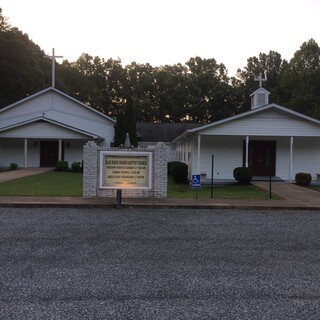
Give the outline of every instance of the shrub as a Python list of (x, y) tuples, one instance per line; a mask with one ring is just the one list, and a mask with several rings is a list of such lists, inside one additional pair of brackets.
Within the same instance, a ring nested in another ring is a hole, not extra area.
[(10, 170), (16, 170), (18, 167), (19, 166), (15, 163), (10, 163)]
[(188, 183), (188, 165), (184, 163), (180, 162), (179, 164), (174, 165), (172, 172), (172, 174), (173, 178), (176, 183)]
[(250, 168), (244, 167), (238, 167), (234, 169), (233, 173), (233, 177), (241, 184), (250, 184), (250, 183), (252, 179), (252, 171)]
[(68, 161), (62, 160), (60, 160), (56, 165), (56, 171), (68, 171)]
[(183, 162), (175, 161), (171, 161), (173, 162), (168, 162), (168, 175), (172, 176), (173, 175), (173, 171), (175, 167), (175, 166), (179, 165), (178, 166)]
[(75, 172), (81, 172), (82, 170), (81, 163), (79, 162), (73, 162), (71, 165), (72, 170)]
[(305, 186), (309, 185), (312, 179), (311, 174), (303, 172), (300, 172), (296, 174), (295, 178), (296, 184), (301, 186)]

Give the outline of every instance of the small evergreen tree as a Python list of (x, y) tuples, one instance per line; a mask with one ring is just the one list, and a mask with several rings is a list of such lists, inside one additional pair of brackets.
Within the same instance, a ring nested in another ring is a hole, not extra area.
[(125, 117), (123, 112), (119, 112), (116, 119), (116, 125), (114, 126), (115, 130), (114, 145), (116, 147), (121, 146), (119, 145), (124, 144), (126, 135), (125, 128), (125, 124), (124, 119)]
[(125, 138), (126, 133), (129, 133), (130, 143), (135, 147), (139, 146), (138, 145), (137, 133), (136, 124), (136, 114), (134, 105), (133, 100), (131, 96), (130, 95), (127, 99), (125, 110), (124, 119), (124, 132), (125, 130), (124, 136), (124, 140)]

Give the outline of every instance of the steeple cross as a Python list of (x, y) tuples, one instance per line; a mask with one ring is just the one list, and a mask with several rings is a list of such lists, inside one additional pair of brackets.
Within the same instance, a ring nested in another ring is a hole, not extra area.
[(254, 81), (259, 81), (259, 87), (262, 87), (262, 83), (266, 81), (267, 81), (267, 77), (264, 78), (263, 79), (262, 74), (260, 71), (259, 77), (255, 78), (254, 77)]
[(54, 89), (55, 85), (55, 59), (58, 58), (63, 58), (63, 56), (55, 56), (55, 51), (53, 47), (52, 52), (52, 56), (47, 55), (46, 57), (50, 58), (52, 61), (52, 86)]

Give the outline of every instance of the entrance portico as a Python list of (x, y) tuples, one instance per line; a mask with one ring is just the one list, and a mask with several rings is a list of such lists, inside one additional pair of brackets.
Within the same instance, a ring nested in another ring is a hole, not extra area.
[[(286, 181), (293, 181), (297, 172), (309, 172), (315, 180), (316, 174), (320, 172), (320, 121), (303, 115), (289, 109), (274, 104), (270, 104), (230, 118), (187, 131), (173, 141), (180, 156), (178, 160), (186, 162), (189, 167), (189, 174), (205, 174), (208, 180), (211, 176), (213, 167), (213, 179), (218, 180), (233, 180), (233, 172), (234, 168), (243, 166), (252, 168), (255, 176), (269, 176), (269, 163), (271, 167), (271, 175)], [(214, 158), (214, 162), (212, 166), (212, 158)]]
[(76, 161), (82, 162), (83, 158), (83, 147), (87, 141), (96, 141), (101, 147), (109, 147), (114, 136), (114, 127), (115, 121), (109, 117), (54, 88), (48, 88), (15, 103), (0, 110), (0, 167), (7, 167), (12, 163), (17, 163), (19, 168), (24, 167), (55, 166), (57, 161), (62, 160), (66, 160), (70, 164)]

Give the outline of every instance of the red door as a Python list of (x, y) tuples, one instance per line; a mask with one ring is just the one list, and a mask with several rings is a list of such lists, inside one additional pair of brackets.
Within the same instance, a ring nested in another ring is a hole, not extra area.
[(40, 144), (40, 166), (43, 167), (55, 167), (58, 161), (59, 149), (59, 142), (57, 141), (41, 141)]
[(248, 158), (249, 166), (252, 170), (254, 176), (275, 176), (275, 170), (276, 148), (276, 141), (263, 141), (253, 140), (249, 142)]

